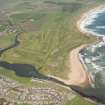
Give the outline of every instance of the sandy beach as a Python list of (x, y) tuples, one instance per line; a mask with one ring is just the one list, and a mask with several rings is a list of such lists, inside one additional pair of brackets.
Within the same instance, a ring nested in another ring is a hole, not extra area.
[(63, 82), (68, 85), (73, 85), (77, 86), (84, 87), (90, 84), (91, 82), (91, 80), (87, 71), (86, 71), (84, 66), (81, 62), (79, 56), (79, 51), (88, 45), (83, 45), (71, 51), (69, 55), (69, 60), (68, 65), (69, 63), (69, 69), (70, 71), (67, 76), (69, 78), (66, 80), (56, 77), (49, 75), (49, 76), (59, 80)]
[(85, 69), (84, 65), (81, 63), (79, 56), (79, 51), (85, 47), (87, 46), (85, 45), (83, 45), (71, 51), (69, 57), (70, 64), (69, 67), (70, 65), (70, 70), (71, 72), (69, 74), (68, 78), (69, 78), (68, 82), (71, 84), (81, 86), (86, 86), (90, 84), (91, 83), (90, 79), (91, 80), (89, 76), (89, 75)]
[(77, 86), (84, 87), (90, 84), (91, 82), (91, 78), (89, 76), (88, 72), (86, 71), (84, 66), (81, 62), (79, 56), (79, 51), (88, 45), (83, 45), (71, 51), (69, 55), (69, 62), (68, 60), (69, 68), (70, 71), (67, 76), (69, 78), (66, 80), (53, 76), (49, 75), (49, 76), (59, 80), (63, 82), (68, 85), (73, 85)]

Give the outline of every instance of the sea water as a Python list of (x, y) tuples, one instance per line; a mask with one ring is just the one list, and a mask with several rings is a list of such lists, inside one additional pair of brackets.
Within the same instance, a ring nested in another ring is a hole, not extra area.
[(95, 35), (99, 37), (101, 36), (103, 40), (101, 42), (88, 46), (88, 47), (81, 50), (80, 53), (83, 60), (88, 69), (88, 71), (91, 77), (93, 86), (92, 84), (90, 87), (86, 88), (86, 90), (81, 92), (85, 93), (84, 94), (92, 97), (96, 97), (95, 98), (103, 103), (105, 103), (105, 11), (100, 12), (102, 11), (97, 12), (93, 11), (93, 13), (90, 13), (88, 17), (83, 24), (83, 26), (84, 30), (90, 34)]

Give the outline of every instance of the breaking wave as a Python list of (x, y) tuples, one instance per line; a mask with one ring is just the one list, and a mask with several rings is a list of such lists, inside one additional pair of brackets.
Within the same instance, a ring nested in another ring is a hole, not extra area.
[(93, 82), (94, 86), (92, 85), (91, 85), (89, 90), (88, 90), (91, 95), (96, 95), (94, 96), (101, 100), (102, 100), (103, 103), (105, 103), (105, 92), (104, 94), (105, 88), (105, 5), (103, 9), (100, 9), (98, 8), (93, 11), (92, 11), (88, 13), (84, 15), (86, 15), (85, 18), (84, 17), (80, 23), (80, 27), (81, 31), (82, 31), (89, 34), (97, 36), (98, 39), (100, 39), (100, 42), (89, 46), (88, 47), (81, 50), (80, 53), (81, 56), (83, 60), (85, 65), (87, 66), (88, 70), (89, 73)]

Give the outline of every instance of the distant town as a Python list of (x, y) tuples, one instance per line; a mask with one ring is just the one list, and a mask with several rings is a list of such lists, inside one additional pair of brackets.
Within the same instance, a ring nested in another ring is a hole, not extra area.
[[(64, 101), (62, 93), (61, 93), (54, 89), (48, 88), (40, 88), (30, 87), (32, 88), (26, 87), (22, 85), (17, 82), (7, 78), (8, 77), (0, 76), (0, 100), (1, 100), (4, 102), (1, 104), (6, 105), (16, 105), (14, 104), (18, 102), (18, 104), (24, 104), (26, 103), (28, 105), (47, 105), (51, 104), (52, 105), (52, 104), (57, 105), (64, 105)], [(7, 103), (9, 102), (10, 104)], [(4, 100), (6, 101), (4, 101), (2, 100)]]

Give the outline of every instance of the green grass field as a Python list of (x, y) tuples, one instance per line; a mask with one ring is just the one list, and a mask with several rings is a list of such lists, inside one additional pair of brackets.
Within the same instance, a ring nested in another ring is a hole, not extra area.
[(71, 101), (66, 104), (69, 105), (96, 105), (98, 104), (88, 101), (85, 100), (79, 96), (78, 96)]
[(0, 48), (6, 48), (7, 47), (14, 42), (15, 36), (16, 35), (12, 34), (5, 33), (5, 35), (0, 36)]

